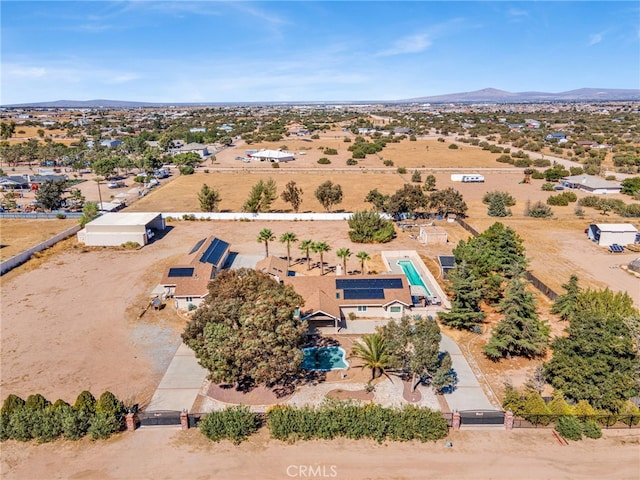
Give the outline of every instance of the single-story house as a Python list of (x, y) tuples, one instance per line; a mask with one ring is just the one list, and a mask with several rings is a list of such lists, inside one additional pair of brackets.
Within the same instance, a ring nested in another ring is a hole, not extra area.
[(290, 271), (287, 260), (274, 256), (269, 256), (257, 262), (255, 268), (257, 270), (272, 276), (278, 281), (282, 281), (285, 277), (290, 276), (295, 272)]
[(559, 141), (562, 140), (566, 140), (566, 134), (561, 132), (556, 132), (546, 135), (545, 138), (546, 140), (550, 140), (555, 139)]
[(180, 154), (193, 152), (198, 154), (202, 159), (210, 155), (209, 151), (207, 146), (202, 144), (196, 143), (189, 143), (187, 144), (170, 150), (170, 154), (173, 156)]
[[(99, 142), (102, 147), (109, 148), (115, 148), (119, 146), (123, 143), (121, 140), (115, 139), (103, 139), (99, 141)], [(87, 147), (91, 149), (94, 145), (94, 141), (93, 140), (89, 140), (88, 142), (87, 140)]]
[(589, 239), (597, 243), (601, 246), (609, 246), (615, 244), (622, 245), (622, 246), (635, 243), (638, 232), (637, 228), (631, 224), (591, 224), (587, 230), (587, 234)]
[(297, 276), (285, 277), (284, 283), (293, 287), (295, 291), (304, 298), (305, 304), (300, 310), (300, 318), (308, 322), (310, 328), (333, 327), (337, 330), (346, 324), (345, 320), (372, 319), (376, 320), (397, 319), (408, 313), (413, 307), (413, 302), (408, 281), (405, 275), (356, 275), (352, 276)]
[(421, 243), (429, 245), (442, 244), (446, 244), (448, 241), (447, 231), (435, 225), (427, 225), (425, 226), (421, 226), (419, 236), (418, 238)]
[(621, 189), (621, 186), (619, 182), (609, 181), (593, 175), (581, 174), (583, 175), (577, 175), (565, 177), (562, 178), (562, 183), (564, 187), (579, 189), (594, 194), (609, 194), (620, 193)]
[(68, 179), (66, 175), (28, 175), (17, 175), (0, 177), (0, 186), (9, 189), (30, 189), (37, 190), (39, 186), (48, 181), (64, 181)]
[(165, 229), (165, 223), (161, 213), (136, 212), (138, 213), (105, 213), (87, 224), (84, 229), (80, 230), (77, 234), (78, 241), (88, 246), (119, 246), (128, 242), (134, 242), (145, 246), (155, 234), (155, 231), (161, 231)]
[(290, 152), (275, 150), (262, 149), (249, 155), (252, 160), (265, 161), (273, 162), (275, 163), (292, 161), (295, 160), (294, 154)]
[(175, 305), (178, 310), (189, 310), (202, 304), (209, 293), (208, 285), (211, 281), (223, 267), (230, 252), (230, 247), (228, 243), (216, 237), (207, 237), (197, 242), (192, 248), (183, 261), (166, 269), (160, 284), (165, 290), (166, 296), (175, 298)]

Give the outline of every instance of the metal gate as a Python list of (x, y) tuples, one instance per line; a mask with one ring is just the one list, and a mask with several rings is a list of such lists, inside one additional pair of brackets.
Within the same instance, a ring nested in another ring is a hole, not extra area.
[(139, 412), (138, 415), (139, 422), (141, 427), (148, 426), (177, 426), (181, 425), (180, 415), (181, 411), (150, 411), (146, 412)]
[(460, 411), (460, 419), (461, 425), (503, 425), (505, 413), (503, 411), (493, 410), (472, 410), (468, 411)]

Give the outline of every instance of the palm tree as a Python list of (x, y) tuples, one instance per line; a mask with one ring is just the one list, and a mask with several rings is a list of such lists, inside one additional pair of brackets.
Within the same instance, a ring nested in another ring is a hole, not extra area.
[(265, 257), (269, 257), (269, 241), (273, 241), (276, 237), (270, 229), (264, 227), (259, 233), (257, 240), (258, 243), (264, 243), (265, 247)]
[(285, 232), (280, 236), (279, 241), (282, 243), (286, 243), (287, 249), (287, 264), (288, 268), (290, 265), (290, 261), (291, 255), (290, 253), (291, 243), (294, 243), (298, 241), (298, 239), (295, 233), (291, 232)]
[(356, 257), (360, 260), (361, 266), (361, 273), (364, 274), (364, 267), (365, 261), (371, 260), (370, 259), (370, 257), (368, 253), (364, 251), (361, 251), (356, 254)]
[(342, 259), (343, 263), (343, 274), (345, 275), (347, 274), (347, 270), (346, 266), (347, 260), (352, 254), (352, 252), (347, 248), (339, 248), (341, 249), (337, 250), (336, 254), (338, 258)]
[(319, 253), (320, 255), (321, 275), (324, 275), (324, 269), (323, 254), (331, 250), (331, 248), (327, 243), (323, 242), (315, 242), (312, 246), (312, 251), (315, 253)]
[(312, 251), (314, 242), (311, 240), (304, 240), (300, 243), (299, 248), (300, 250), (305, 253), (305, 255), (307, 262), (307, 270), (310, 270), (310, 251)]
[(367, 335), (363, 335), (362, 342), (356, 341), (352, 349), (352, 356), (364, 361), (362, 368), (370, 368), (372, 371), (372, 380), (378, 376), (385, 375), (391, 380), (385, 370), (390, 366), (391, 358), (387, 349), (384, 337), (378, 333)]

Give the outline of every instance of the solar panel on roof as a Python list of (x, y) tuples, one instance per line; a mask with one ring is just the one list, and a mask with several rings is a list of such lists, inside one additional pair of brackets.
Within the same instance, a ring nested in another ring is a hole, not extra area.
[(371, 279), (336, 279), (336, 289), (398, 289), (403, 287), (403, 283), (401, 278), (375, 278)]
[(184, 267), (175, 267), (169, 269), (168, 277), (189, 277), (193, 276), (194, 270), (194, 268), (188, 267), (190, 268)]
[(189, 253), (190, 256), (192, 254), (199, 250), (202, 245), (206, 240), (206, 238), (204, 238), (197, 242), (195, 246), (193, 247)]
[(384, 299), (384, 290), (382, 289), (369, 288), (369, 289), (360, 288), (358, 289), (344, 289), (343, 296), (345, 300), (378, 299)]
[(613, 244), (609, 247), (611, 252), (616, 253), (620, 253), (624, 251), (624, 247), (620, 246), (622, 245), (615, 244)]
[(217, 238), (214, 238), (211, 244), (203, 254), (199, 261), (202, 263), (209, 263), (213, 265), (217, 265), (229, 245), (228, 243), (221, 240)]

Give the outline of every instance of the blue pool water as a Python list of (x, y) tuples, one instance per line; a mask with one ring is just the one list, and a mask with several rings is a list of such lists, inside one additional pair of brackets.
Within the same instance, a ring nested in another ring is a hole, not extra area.
[(345, 349), (335, 346), (337, 347), (312, 347), (303, 349), (304, 357), (303, 356), (302, 368), (306, 370), (314, 370), (325, 371), (341, 369), (345, 369), (348, 367), (348, 363), (345, 358), (346, 354)]
[(413, 264), (410, 260), (401, 260), (397, 263), (402, 269), (404, 273), (407, 277), (411, 286), (419, 286), (424, 288), (428, 296), (431, 296), (431, 293), (424, 282)]

